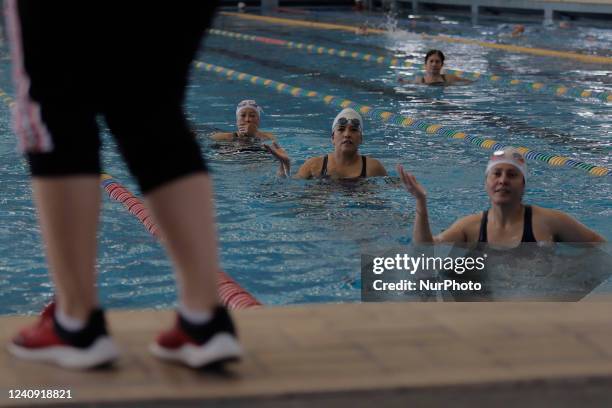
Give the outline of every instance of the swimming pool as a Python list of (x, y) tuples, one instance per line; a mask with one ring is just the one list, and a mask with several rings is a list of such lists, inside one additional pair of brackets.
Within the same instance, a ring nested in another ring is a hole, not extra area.
[[(243, 81), (232, 81), (200, 70), (194, 71), (187, 102), (188, 113), (198, 132), (214, 175), (223, 268), (265, 304), (358, 301), (360, 294), (358, 286), (360, 254), (373, 248), (392, 248), (410, 241), (414, 202), (391, 178), (352, 184), (276, 179), (276, 162), (260, 149), (238, 150), (210, 142), (206, 136), (216, 129), (233, 129), (235, 103), (248, 97), (263, 105), (262, 129), (273, 132), (298, 166), (307, 158), (330, 151), (330, 124), (339, 109), (303, 98), (295, 98)], [(564, 98), (507, 88), (496, 88), (484, 81), (465, 87), (440, 88), (398, 87), (395, 68), (210, 35), (199, 60), (326, 94), (336, 95), (370, 106), (448, 126), (508, 144), (520, 145), (611, 168), (612, 105), (576, 98)], [(506, 52), (469, 45), (444, 43), (401, 31), (387, 36), (357, 36), (349, 32), (308, 29), (248, 21), (219, 15), (214, 26), (225, 30), (317, 44), (328, 47), (420, 59), (428, 48), (441, 48), (447, 55), (447, 66), (473, 71), (496, 73), (524, 80), (576, 84), (594, 89), (610, 89), (610, 66)], [(380, 159), (394, 177), (396, 164), (402, 162), (428, 189), (432, 230), (437, 233), (460, 216), (486, 208), (487, 198), (483, 188), (483, 171), (489, 152), (473, 145), (366, 119), (364, 153)], [(53, 290), (48, 280), (24, 162), (15, 153), (15, 143), (8, 126), (9, 111), (3, 104), (0, 108), (0, 194), (0, 314), (38, 312)], [(171, 307), (175, 299), (174, 279), (161, 247), (122, 206), (105, 198), (100, 228), (99, 263), (101, 297), (105, 306), (113, 308)], [(584, 171), (551, 167), (531, 160), (526, 202), (566, 211), (610, 240), (612, 236), (612, 213), (610, 177), (592, 177)], [(612, 30), (575, 26), (572, 34), (556, 29), (544, 29), (534, 24), (518, 42), (527, 45), (610, 56)], [(418, 20), (418, 30), (434, 34), (442, 31), (468, 38), (513, 43), (497, 35), (506, 29), (496, 22), (473, 27), (464, 20), (431, 16)], [(104, 133), (104, 169), (133, 191), (137, 191), (110, 138)], [(357, 25), (365, 17), (347, 12), (325, 11), (299, 17)], [(0, 88), (10, 92), (10, 60), (2, 49)], [(611, 294), (612, 282), (608, 281), (599, 290)], [(367, 16), (369, 23), (382, 23), (383, 17)], [(155, 61), (143, 61), (143, 69)]]

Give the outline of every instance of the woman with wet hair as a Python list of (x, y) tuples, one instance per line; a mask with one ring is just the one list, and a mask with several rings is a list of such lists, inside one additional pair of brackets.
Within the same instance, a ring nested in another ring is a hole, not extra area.
[(423, 76), (417, 76), (414, 81), (415, 84), (441, 86), (464, 83), (462, 84), (470, 84), (472, 81), (459, 77), (453, 74), (443, 74), (442, 71), (444, 65), (445, 57), (442, 51), (433, 48), (432, 50), (428, 51), (424, 59), (425, 73)]

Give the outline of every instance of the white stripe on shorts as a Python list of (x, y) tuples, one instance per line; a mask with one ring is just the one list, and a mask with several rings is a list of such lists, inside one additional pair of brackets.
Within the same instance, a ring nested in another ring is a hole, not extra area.
[(5, 14), (7, 18), (7, 26), (13, 66), (13, 80), (17, 93), (16, 102), (13, 108), (13, 127), (18, 139), (18, 150), (22, 153), (34, 153), (49, 152), (53, 150), (53, 142), (50, 133), (42, 119), (40, 105), (31, 99), (29, 94), (30, 84), (30, 79), (24, 68), (21, 29), (17, 6), (17, 0), (7, 0)]

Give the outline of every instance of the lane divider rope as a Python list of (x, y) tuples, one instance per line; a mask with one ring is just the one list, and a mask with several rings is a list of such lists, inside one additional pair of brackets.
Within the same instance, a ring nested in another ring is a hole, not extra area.
[[(257, 76), (201, 61), (194, 62), (195, 67), (228, 79), (242, 81), (272, 89), (277, 92), (295, 97), (303, 97), (311, 100), (340, 108), (350, 107), (372, 119), (406, 128), (418, 129), (424, 131), (429, 135), (443, 136), (453, 139), (459, 139), (467, 143), (489, 150), (500, 150), (507, 146), (492, 139), (476, 137), (467, 134), (462, 131), (438, 124), (429, 123), (424, 120), (416, 119), (365, 105), (333, 95), (327, 95), (314, 91), (292, 86), (288, 84)], [(612, 174), (610, 170), (604, 167), (593, 165), (555, 154), (539, 152), (520, 145), (519, 150), (527, 159), (543, 162), (553, 167), (564, 167), (580, 169), (594, 176), (604, 176)]]
[[(299, 50), (320, 55), (328, 55), (343, 58), (347, 58), (389, 66), (397, 66), (405, 68), (425, 69), (424, 64), (416, 63), (399, 58), (326, 47), (319, 45), (289, 41), (282, 39), (251, 35), (216, 29), (209, 29), (208, 34), (245, 41), (251, 41), (273, 46), (283, 47), (294, 50)], [(612, 102), (612, 92), (600, 91), (562, 85), (548, 84), (541, 82), (532, 82), (509, 78), (498, 75), (452, 69), (445, 69), (444, 72), (473, 80), (485, 80), (496, 85), (507, 86), (533, 92), (543, 93), (558, 96), (565, 96), (579, 98), (595, 99), (602, 102)]]
[[(603, 64), (612, 64), (612, 57), (597, 56), (565, 51), (560, 51), (530, 47), (494, 43), (483, 41), (467, 39), (442, 35), (431, 35), (422, 33), (421, 36), (426, 39), (455, 43), (460, 43), (490, 48), (516, 53), (522, 53), (540, 56), (552, 57), (577, 60), (583, 62)], [(262, 16), (245, 13), (221, 12), (219, 14), (232, 17), (276, 24), (310, 28), (348, 31), (354, 33), (357, 27), (346, 25), (317, 22), (303, 20), (266, 16)], [(381, 34), (387, 34), (387, 30), (368, 28), (368, 33)]]
[[(107, 174), (101, 174), (101, 183), (110, 198), (120, 203), (145, 226), (149, 233), (159, 240), (161, 239), (158, 229), (147, 209), (140, 200), (111, 176)], [(222, 270), (217, 271), (217, 287), (220, 300), (228, 308), (234, 310), (244, 309), (261, 306), (260, 302)]]

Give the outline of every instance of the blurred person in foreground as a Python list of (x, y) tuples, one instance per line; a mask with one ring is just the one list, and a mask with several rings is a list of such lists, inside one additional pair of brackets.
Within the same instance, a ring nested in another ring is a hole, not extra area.
[(213, 15), (217, 3), (191, 0), (178, 2), (106, 0), (99, 2), (8, 0), (6, 4), (10, 31), (17, 99), (14, 114), (14, 123), (22, 152), (26, 155), (32, 177), (33, 196), (37, 209), (50, 273), (55, 285), (55, 300), (43, 312), (38, 323), (24, 329), (7, 346), (12, 354), (25, 359), (48, 362), (71, 368), (89, 368), (112, 363), (119, 357), (118, 348), (108, 332), (96, 289), (96, 237), (101, 197), (99, 178), (101, 173), (99, 132), (96, 119), (99, 114), (104, 118), (160, 229), (163, 241), (176, 269), (179, 303), (174, 326), (160, 334), (149, 350), (159, 358), (176, 361), (192, 367), (202, 367), (239, 358), (241, 351), (230, 315), (219, 303), (216, 285), (219, 266), (211, 181), (193, 133), (187, 125), (183, 105), (190, 66)]

